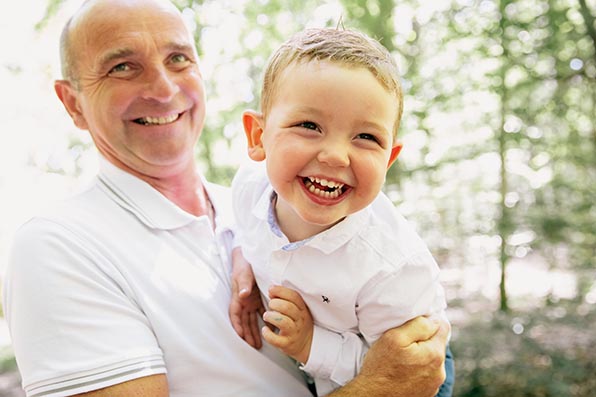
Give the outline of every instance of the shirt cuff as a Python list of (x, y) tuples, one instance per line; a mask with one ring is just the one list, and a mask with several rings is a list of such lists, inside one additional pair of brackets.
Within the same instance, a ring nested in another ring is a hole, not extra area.
[(343, 340), (341, 335), (316, 325), (315, 324), (313, 332), (313, 337), (309, 356), (306, 364), (300, 366), (301, 369), (314, 377), (324, 379), (329, 379), (335, 367), (341, 352)]

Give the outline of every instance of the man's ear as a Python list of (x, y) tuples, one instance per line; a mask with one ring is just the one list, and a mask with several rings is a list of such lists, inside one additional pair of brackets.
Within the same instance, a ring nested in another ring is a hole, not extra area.
[(247, 138), (248, 146), (248, 154), (251, 159), (255, 161), (263, 161), (266, 157), (266, 156), (262, 141), (264, 122), (262, 114), (251, 110), (248, 110), (243, 113), (242, 118), (245, 133)]
[(396, 142), (394, 146), (392, 147), (387, 167), (389, 169), (393, 163), (394, 163), (397, 158), (403, 147), (403, 144), (400, 142)]
[(56, 80), (54, 84), (54, 88), (57, 95), (77, 127), (84, 130), (88, 130), (88, 125), (81, 109), (77, 92), (69, 81), (65, 80)]

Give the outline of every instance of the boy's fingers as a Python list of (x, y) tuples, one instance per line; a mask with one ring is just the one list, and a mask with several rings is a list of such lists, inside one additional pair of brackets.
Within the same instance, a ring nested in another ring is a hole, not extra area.
[(306, 305), (304, 301), (298, 292), (289, 288), (277, 285), (273, 285), (275, 286), (270, 287), (268, 292), (271, 299), (278, 298), (292, 303), (297, 306), (301, 310), (306, 309)]
[(281, 313), (282, 315), (286, 316), (295, 321), (299, 318), (299, 310), (294, 303), (280, 298), (274, 298), (269, 303), (269, 310)]
[(283, 334), (287, 334), (293, 330), (294, 323), (292, 319), (288, 317), (281, 313), (274, 311), (266, 311), (263, 317), (264, 321), (270, 324), (279, 329), (279, 333)]
[(270, 344), (278, 348), (283, 349), (286, 347), (287, 343), (287, 338), (274, 332), (269, 328), (265, 326), (263, 327), (262, 328), (262, 335), (265, 340)]

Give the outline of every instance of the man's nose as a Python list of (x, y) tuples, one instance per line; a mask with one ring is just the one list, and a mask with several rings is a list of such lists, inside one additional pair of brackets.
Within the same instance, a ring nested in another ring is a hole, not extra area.
[(175, 77), (165, 68), (163, 69), (156, 69), (147, 74), (146, 79), (144, 92), (142, 93), (143, 98), (155, 100), (159, 102), (170, 102), (179, 91), (179, 87), (175, 80)]

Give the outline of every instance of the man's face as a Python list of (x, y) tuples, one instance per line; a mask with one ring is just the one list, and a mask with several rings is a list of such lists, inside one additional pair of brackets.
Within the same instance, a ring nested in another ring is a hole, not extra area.
[(75, 94), (80, 115), (74, 122), (80, 127), (89, 130), (99, 151), (110, 161), (130, 172), (150, 177), (164, 177), (188, 168), (193, 159), (193, 149), (203, 127), (205, 116), (205, 94), (194, 43), (179, 14), (169, 6), (150, 1), (127, 2), (109, 1), (98, 5), (75, 21), (71, 32), (75, 69), (79, 87)]

